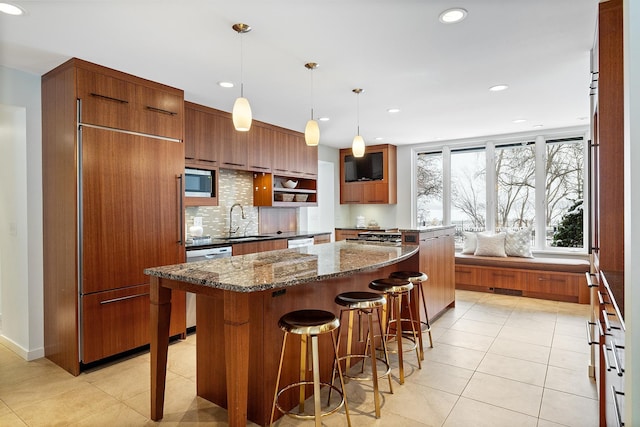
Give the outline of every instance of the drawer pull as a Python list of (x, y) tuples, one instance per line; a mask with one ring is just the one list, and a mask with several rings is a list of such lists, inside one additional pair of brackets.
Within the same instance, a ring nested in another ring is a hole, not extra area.
[(174, 116), (178, 114), (175, 112), (170, 111), (147, 105), (146, 108), (150, 111), (159, 113)]
[(598, 287), (598, 284), (593, 282), (593, 277), (594, 279), (595, 275), (590, 273), (585, 273), (587, 281), (587, 285), (589, 289), (590, 288)]
[(494, 273), (493, 276), (496, 277), (502, 277), (513, 278), (515, 277), (514, 274), (498, 273)]
[(616, 345), (615, 341), (611, 339), (611, 351), (613, 356), (614, 366), (618, 376), (623, 376), (624, 370), (620, 365), (620, 362), (618, 358), (617, 351), (618, 347), (623, 349), (625, 347)]
[(611, 316), (616, 316), (616, 314), (614, 313), (610, 313), (603, 309), (602, 312), (605, 324), (606, 329), (609, 331), (613, 330), (611, 329), (615, 329), (619, 330), (621, 328), (619, 327), (610, 325), (608, 317)]
[(123, 104), (128, 104), (128, 101), (108, 96), (95, 93), (90, 93), (91, 96), (105, 100), (116, 102)]
[(612, 367), (609, 361), (608, 354), (609, 348), (605, 345), (607, 344), (603, 344), (602, 347), (602, 351), (606, 369), (610, 372)]
[[(470, 270), (464, 270), (458, 269), (457, 268), (456, 273), (470, 274), (473, 272)], [(423, 241), (425, 241), (424, 239)]]
[(593, 326), (597, 326), (598, 325), (594, 322), (591, 322), (587, 321), (586, 323), (586, 327), (588, 343), (589, 346), (597, 344), (599, 344), (599, 342), (598, 341), (594, 341), (593, 338), (591, 331), (591, 327)]
[(542, 281), (557, 282), (566, 282), (566, 279), (550, 278), (540, 277), (539, 275), (538, 280), (538, 281)]
[(614, 388), (616, 387), (612, 385), (611, 387), (611, 391), (613, 402), (614, 409), (616, 414), (616, 418), (617, 426), (620, 427), (624, 427), (625, 423), (623, 422), (617, 398), (619, 397), (617, 396), (625, 396), (624, 392), (618, 391)]
[(149, 296), (149, 295), (148, 291), (147, 293), (143, 293), (117, 298), (101, 301), (100, 302), (101, 305), (113, 303), (131, 299), (145, 296)]
[(599, 304), (602, 305), (610, 304), (610, 302), (606, 301), (604, 301), (603, 295), (601, 291), (598, 291), (598, 296)]
[(607, 333), (605, 332), (602, 327), (602, 324), (599, 319), (596, 319), (596, 325), (597, 325), (600, 336), (610, 336), (613, 334)]

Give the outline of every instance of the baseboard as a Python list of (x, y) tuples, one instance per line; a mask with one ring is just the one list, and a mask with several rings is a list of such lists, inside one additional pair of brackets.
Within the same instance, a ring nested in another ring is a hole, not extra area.
[(26, 361), (30, 361), (38, 359), (44, 357), (44, 348), (42, 347), (38, 349), (32, 350), (28, 350), (16, 343), (12, 340), (1, 334), (0, 335), (0, 343), (4, 345), (8, 348)]

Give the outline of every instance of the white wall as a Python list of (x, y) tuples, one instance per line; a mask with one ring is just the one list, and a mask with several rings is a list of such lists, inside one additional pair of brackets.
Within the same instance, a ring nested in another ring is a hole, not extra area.
[(4, 206), (0, 222), (0, 236), (2, 281), (0, 285), (2, 321), (0, 340), (25, 359), (30, 360), (44, 356), (43, 319), (42, 194), (41, 112), (40, 77), (0, 66), (0, 103), (3, 107), (2, 124), (11, 123), (10, 128), (4, 129), (0, 140), (2, 157), (0, 167), (13, 171), (13, 179), (5, 177), (4, 172), (0, 181), (0, 198)]
[(640, 128), (640, 0), (625, 0), (622, 7), (625, 12), (624, 22), (625, 102), (625, 242), (625, 321), (626, 325), (625, 358), (625, 424), (629, 426), (640, 426), (640, 323), (635, 325), (636, 321), (640, 321), (640, 263), (640, 245), (633, 243), (640, 242), (640, 192), (633, 185), (640, 185)]

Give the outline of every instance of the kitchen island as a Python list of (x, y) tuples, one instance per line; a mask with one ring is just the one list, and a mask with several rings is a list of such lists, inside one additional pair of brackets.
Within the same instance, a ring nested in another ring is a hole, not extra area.
[[(245, 426), (247, 418), (261, 425), (268, 425), (283, 332), (277, 326), (278, 319), (287, 312), (299, 309), (314, 308), (340, 313), (334, 301), (335, 296), (342, 292), (368, 289), (369, 282), (397, 270), (415, 270), (419, 268), (418, 246), (393, 246), (338, 242), (293, 249), (279, 250), (221, 259), (153, 268), (144, 271), (151, 276), (151, 417), (155, 421), (163, 418), (163, 412), (172, 288), (197, 293), (197, 394), (227, 409), (229, 426)], [(295, 361), (299, 360), (299, 346), (290, 345), (285, 356), (290, 368), (283, 372), (283, 383), (293, 382), (299, 375)], [(330, 375), (332, 354), (330, 345), (321, 348), (324, 370), (320, 375), (327, 379)], [(295, 398), (284, 405), (295, 406)]]

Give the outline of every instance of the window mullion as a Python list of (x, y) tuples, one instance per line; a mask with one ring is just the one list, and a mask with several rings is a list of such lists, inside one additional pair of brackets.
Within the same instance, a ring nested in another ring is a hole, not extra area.
[(486, 150), (485, 154), (486, 158), (486, 213), (485, 211), (486, 219), (486, 231), (494, 231), (496, 223), (496, 211), (497, 203), (496, 199), (497, 197), (496, 190), (497, 181), (496, 177), (495, 154), (495, 143), (489, 141), (486, 145)]
[(452, 187), (451, 178), (451, 151), (449, 147), (443, 147), (442, 153), (443, 173), (443, 225), (451, 225), (451, 203), (452, 199), (451, 194)]
[(546, 187), (546, 142), (544, 136), (537, 136), (535, 142), (535, 159), (536, 163), (535, 168), (535, 249), (546, 249), (546, 216), (547, 212)]

